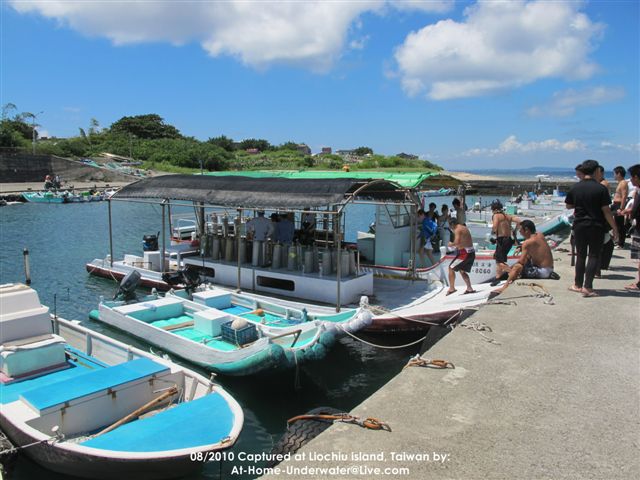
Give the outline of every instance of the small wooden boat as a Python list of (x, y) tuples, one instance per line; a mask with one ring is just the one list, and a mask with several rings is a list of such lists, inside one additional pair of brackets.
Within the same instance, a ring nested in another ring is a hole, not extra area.
[(11, 442), (33, 460), (46, 468), (66, 475), (93, 478), (171, 478), (185, 475), (198, 469), (203, 462), (193, 460), (205, 458), (209, 453), (230, 448), (239, 436), (244, 418), (239, 404), (218, 385), (189, 369), (129, 346), (83, 327), (78, 323), (54, 317), (53, 326), (47, 307), (42, 306), (35, 291), (23, 285), (0, 285), (0, 426)]

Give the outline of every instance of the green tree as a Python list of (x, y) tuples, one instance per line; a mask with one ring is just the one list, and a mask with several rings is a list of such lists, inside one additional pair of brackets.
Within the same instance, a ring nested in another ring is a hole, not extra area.
[(354, 150), (355, 155), (360, 156), (364, 156), (368, 154), (373, 154), (373, 150), (371, 148), (362, 146), (364, 147), (359, 147)]
[(207, 143), (217, 146), (229, 152), (235, 151), (234, 140), (223, 135), (220, 136), (207, 139)]
[(278, 149), (283, 150), (290, 150), (297, 151), (298, 147), (298, 143), (290, 141), (289, 141), (279, 145)]
[(156, 114), (148, 114), (129, 117), (123, 117), (111, 125), (110, 130), (113, 134), (130, 134), (142, 139), (146, 139), (181, 138), (182, 136), (178, 130), (174, 126), (165, 124), (163, 118)]
[(261, 139), (246, 139), (240, 142), (240, 149), (245, 150), (254, 148), (259, 150), (260, 152), (264, 152), (269, 150), (272, 148), (270, 144), (267, 140)]

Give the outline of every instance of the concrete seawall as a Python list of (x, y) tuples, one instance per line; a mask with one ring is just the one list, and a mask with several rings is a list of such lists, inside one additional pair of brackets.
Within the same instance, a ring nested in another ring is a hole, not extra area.
[[(363, 418), (374, 417), (389, 424), (391, 432), (370, 430), (349, 424), (335, 424), (300, 450), (300, 456), (278, 465), (281, 470), (264, 478), (319, 479), (328, 475), (308, 468), (333, 468), (333, 478), (368, 479), (377, 477), (417, 479), (583, 479), (634, 479), (640, 477), (640, 295), (622, 289), (636, 277), (637, 263), (629, 260), (629, 250), (615, 250), (611, 269), (593, 283), (602, 296), (586, 299), (568, 290), (574, 277), (567, 251), (555, 251), (556, 268), (562, 280), (535, 280), (552, 296), (540, 297), (541, 288), (528, 286), (532, 281), (520, 280), (423, 354), (423, 358), (444, 359), (454, 364), (455, 368), (440, 369), (414, 366), (408, 367), (350, 413)], [(493, 331), (478, 331), (472, 327), (488, 325)], [(353, 458), (352, 453), (373, 455), (364, 459)]]
[(2, 152), (0, 156), (0, 183), (44, 182), (46, 174), (58, 174), (64, 181), (79, 182), (132, 182), (139, 178), (102, 168), (86, 165), (79, 161), (48, 155), (34, 155), (23, 153), (12, 153)]

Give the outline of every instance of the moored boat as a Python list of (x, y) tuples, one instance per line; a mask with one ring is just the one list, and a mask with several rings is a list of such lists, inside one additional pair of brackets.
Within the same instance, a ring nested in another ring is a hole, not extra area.
[(51, 319), (47, 307), (42, 306), (35, 291), (25, 285), (8, 284), (0, 286), (0, 369), (0, 425), (10, 441), (32, 459), (46, 468), (67, 475), (95, 478), (170, 478), (185, 475), (201, 467), (202, 463), (193, 461), (193, 455), (228, 449), (236, 442), (243, 424), (243, 413), (237, 402), (217, 384), (184, 367), (129, 346), (86, 328), (75, 322), (57, 318)]
[(334, 342), (338, 333), (338, 325), (356, 330), (366, 325), (371, 319), (370, 313), (364, 309), (350, 310), (331, 315), (321, 315), (309, 314), (306, 310), (280, 306), (273, 302), (258, 301), (217, 288), (206, 288), (193, 293), (192, 300), (187, 299), (185, 292), (172, 292), (163, 298), (155, 294), (133, 301), (101, 301), (98, 310), (91, 313), (91, 318), (120, 329), (162, 349), (203, 367), (226, 375), (241, 376), (254, 374), (262, 371), (289, 368), (303, 362), (322, 358)]

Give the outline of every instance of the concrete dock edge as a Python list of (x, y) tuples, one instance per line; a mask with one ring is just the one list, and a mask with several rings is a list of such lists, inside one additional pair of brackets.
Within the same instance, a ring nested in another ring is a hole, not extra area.
[[(351, 412), (361, 418), (374, 417), (390, 424), (391, 432), (371, 430), (348, 424), (335, 424), (300, 450), (298, 456), (284, 462), (263, 478), (373, 478), (377, 477), (419, 479), (532, 479), (549, 478), (640, 479), (640, 295), (622, 289), (636, 277), (637, 262), (629, 260), (629, 250), (616, 250), (609, 270), (593, 283), (601, 297), (584, 298), (568, 289), (574, 279), (566, 247), (553, 252), (560, 280), (520, 280), (495, 299), (499, 302), (484, 306), (424, 354), (423, 358), (448, 360), (455, 368), (408, 367)], [(539, 297), (540, 289), (526, 285), (533, 282), (541, 285), (552, 297)], [(486, 325), (493, 330), (480, 332), (466, 327)]]

